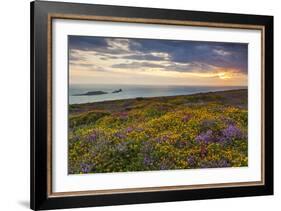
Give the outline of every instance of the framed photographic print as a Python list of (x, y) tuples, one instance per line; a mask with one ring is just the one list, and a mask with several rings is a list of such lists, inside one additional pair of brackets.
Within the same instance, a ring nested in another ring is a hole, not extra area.
[(273, 194), (273, 17), (267, 16), (128, 7), (36, 1), (31, 3), (31, 206), (33, 210), (175, 201), (265, 195)]

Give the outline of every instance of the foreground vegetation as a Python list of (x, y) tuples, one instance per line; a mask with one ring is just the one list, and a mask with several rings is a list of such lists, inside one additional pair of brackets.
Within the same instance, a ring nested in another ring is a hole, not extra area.
[(234, 167), (247, 166), (248, 160), (247, 151), (247, 128), (248, 122), (247, 99), (247, 90), (234, 90), (228, 91), (169, 97), (142, 98), (93, 103), (69, 105), (69, 155), (68, 170), (70, 174), (89, 173), (134, 171), (201, 168)]

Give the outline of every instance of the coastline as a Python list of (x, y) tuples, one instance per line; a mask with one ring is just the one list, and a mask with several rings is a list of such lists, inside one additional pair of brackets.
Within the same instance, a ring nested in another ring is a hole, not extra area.
[[(229, 90), (209, 92), (204, 92), (192, 94), (183, 95), (169, 96), (147, 97), (143, 97), (126, 99), (111, 100), (98, 102), (94, 102), (77, 104), (70, 104), (68, 105), (69, 109), (68, 108), (69, 112), (70, 115), (79, 113), (91, 111), (92, 109), (96, 109), (107, 110), (107, 107), (112, 107), (113, 105), (117, 106), (115, 110), (122, 110), (122, 103), (132, 104), (136, 101), (140, 101), (149, 103), (149, 101), (157, 101), (161, 102), (163, 101), (167, 101), (180, 98), (185, 99), (185, 97), (187, 101), (191, 98), (195, 97), (196, 98), (203, 103), (203, 101), (212, 101), (212, 99), (206, 100), (208, 99), (202, 100), (200, 100), (200, 98), (208, 96), (212, 98), (214, 98), (214, 96), (217, 96), (217, 98), (222, 98), (219, 100), (223, 100), (223, 98), (227, 98), (234, 94), (235, 98), (238, 102), (236, 104), (240, 104), (240, 96), (246, 100), (248, 92), (248, 89), (232, 89), (234, 90)], [(247, 108), (247, 102), (243, 107)], [(217, 100), (219, 99), (214, 99)]]
[(107, 103), (111, 103), (119, 101), (131, 100), (142, 99), (149, 99), (166, 98), (180, 97), (189, 96), (193, 96), (205, 94), (217, 94), (230, 92), (235, 91), (239, 92), (240, 91), (248, 91), (248, 88), (243, 88), (239, 89), (231, 89), (216, 91), (212, 91), (200, 92), (187, 94), (181, 95), (183, 94), (170, 96), (163, 96), (147, 97), (143, 97), (127, 98), (112, 100), (107, 100), (94, 102), (80, 103), (69, 104), (69, 106), (81, 106), (91, 104)]

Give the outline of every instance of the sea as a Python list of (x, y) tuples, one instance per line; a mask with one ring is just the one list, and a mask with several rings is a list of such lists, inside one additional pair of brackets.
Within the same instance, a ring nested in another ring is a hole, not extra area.
[[(167, 96), (188, 95), (198, 93), (202, 93), (220, 91), (228, 90), (243, 89), (248, 88), (244, 86), (190, 86), (160, 85), (135, 85), (101, 84), (69, 84), (69, 104), (81, 104), (86, 103), (107, 101), (125, 99), (131, 99), (143, 97), (156, 97)], [(107, 94), (95, 95), (82, 95), (88, 92), (92, 92), (97, 91), (107, 92)], [(116, 93), (111, 93), (113, 92), (120, 89), (123, 91)]]

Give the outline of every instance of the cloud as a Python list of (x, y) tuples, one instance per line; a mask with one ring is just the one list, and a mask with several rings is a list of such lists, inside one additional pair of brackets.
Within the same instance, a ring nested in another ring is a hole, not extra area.
[(94, 64), (84, 63), (70, 63), (71, 67), (72, 67), (77, 69), (78, 67), (80, 71), (83, 70), (90, 71), (101, 72), (105, 72), (109, 71), (109, 70), (105, 68)]
[(222, 49), (214, 49), (213, 52), (221, 56), (227, 56), (231, 55), (231, 52), (226, 51)]
[(94, 66), (105, 67), (104, 70), (107, 71), (111, 68), (118, 69), (125, 69), (133, 71), (142, 70), (149, 67), (152, 70), (156, 68), (161, 69), (161, 71), (192, 72), (197, 72), (202, 73), (219, 71), (230, 72), (234, 72), (247, 75), (248, 69), (248, 45), (245, 43), (226, 43), (216, 42), (194, 41), (163, 40), (143, 39), (114, 38), (98, 37), (75, 36), (69, 36), (70, 63), (77, 66), (92, 68)]
[(159, 56), (151, 54), (134, 54), (130, 55), (121, 57), (124, 59), (135, 60), (140, 60), (153, 61), (157, 61), (165, 59), (165, 58), (162, 57), (164, 56)]
[(76, 36), (70, 35), (68, 39), (69, 43), (69, 49), (76, 50), (90, 51), (98, 53), (111, 54), (129, 53), (129, 43), (132, 42), (128, 39), (116, 38), (92, 37), (94, 36)]
[(97, 38), (89, 36), (69, 36), (68, 38), (69, 48), (72, 49), (80, 50), (89, 51), (97, 49), (107, 48), (108, 46), (108, 44), (104, 38)]
[(192, 63), (186, 63), (188, 64), (180, 63), (172, 63), (168, 66), (166, 68), (167, 70), (171, 70), (171, 69), (175, 71), (182, 72), (199, 72), (203, 73), (207, 72), (211, 72), (215, 70), (215, 67), (204, 63), (194, 62)]
[(130, 62), (132, 63), (127, 63), (115, 64), (110, 67), (115, 68), (117, 68), (122, 69), (120, 68), (129, 69), (134, 69), (151, 68), (163, 68), (166, 66), (159, 64), (158, 64), (147, 62)]
[(171, 61), (179, 63), (184, 63), (197, 62), (204, 63), (208, 65), (223, 67), (233, 68), (238, 69), (245, 74), (247, 73), (248, 59), (248, 51), (247, 44), (237, 43), (229, 43), (207, 42), (190, 41), (158, 40), (138, 40), (135, 42), (139, 42), (139, 45), (133, 46), (132, 50), (145, 53), (150, 53), (156, 51), (158, 51), (169, 54)]

